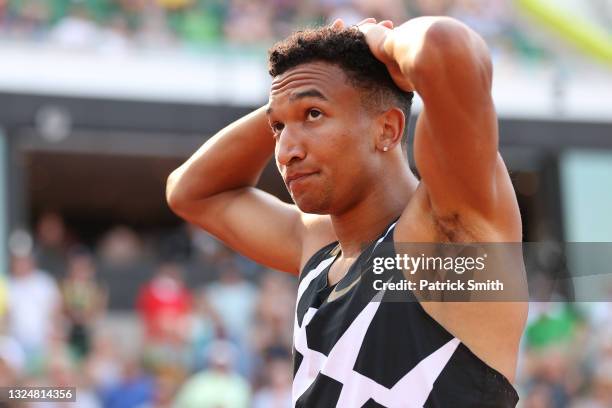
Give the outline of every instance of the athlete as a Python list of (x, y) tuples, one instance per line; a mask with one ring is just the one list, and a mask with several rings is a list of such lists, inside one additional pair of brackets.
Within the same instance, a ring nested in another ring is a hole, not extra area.
[[(360, 276), (383, 243), (418, 242), (521, 242), (521, 217), (507, 169), (498, 151), (497, 119), (491, 95), (492, 65), (484, 40), (465, 25), (448, 17), (421, 17), (395, 27), (392, 22), (369, 19), (349, 28), (339, 19), (328, 27), (296, 32), (270, 49), (269, 66), (272, 81), (268, 104), (221, 130), (169, 176), (167, 187), (168, 204), (180, 217), (205, 229), (236, 250), (262, 264), (300, 276), (294, 331), (293, 405), (300, 407), (515, 407), (519, 397), (513, 387), (519, 342), (526, 319), (526, 304), (517, 302), (394, 302), (372, 301), (376, 293)], [(254, 187), (272, 155), (295, 204), (288, 204)], [(407, 160), (406, 131), (413, 91), (419, 94), (425, 104), (416, 124), (413, 153), (420, 180), (412, 173)]]

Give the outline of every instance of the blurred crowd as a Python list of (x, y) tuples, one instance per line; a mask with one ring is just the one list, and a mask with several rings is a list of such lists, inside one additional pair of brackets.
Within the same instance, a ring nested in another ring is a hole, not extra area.
[(23, 230), (13, 233), (9, 239), (10, 265), (8, 273), (0, 276), (0, 387), (10, 385), (77, 386), (78, 407), (254, 407), (269, 408), (290, 406), (292, 373), (291, 344), (296, 279), (281, 273), (267, 270), (237, 255), (203, 232), (185, 225), (152, 239), (125, 226), (114, 226), (88, 246), (79, 241), (57, 213), (48, 213), (39, 218), (33, 235)]
[[(113, 225), (97, 237), (80, 240), (58, 213), (49, 212), (38, 217), (33, 233), (18, 230), (9, 238), (10, 264), (8, 273), (0, 276), (0, 387), (10, 385), (77, 386), (78, 407), (171, 407), (278, 408), (291, 406), (292, 358), (292, 332), (296, 279), (280, 272), (268, 270), (236, 254), (202, 231), (187, 225), (156, 233), (138, 232), (126, 226)], [(523, 341), (516, 384), (521, 398), (520, 406), (530, 408), (602, 408), (612, 406), (612, 303), (586, 303), (540, 302), (530, 304), (530, 317)]]
[(528, 56), (542, 53), (523, 32), (511, 2), (506, 0), (348, 0), (167, 0), (0, 0), (0, 38), (7, 40), (24, 40), (38, 42), (50, 42), (62, 48), (96, 50), (107, 52), (123, 52), (136, 48), (190, 47), (207, 46), (222, 43), (227, 44), (270, 46), (274, 40), (283, 38), (297, 27), (307, 27), (328, 23), (339, 17), (344, 19), (347, 24), (354, 24), (367, 17), (392, 20), (397, 23), (422, 15), (450, 15), (467, 23), (484, 37), (495, 52), (499, 51)]
[(612, 303), (594, 302), (588, 303), (538, 302), (530, 304), (530, 316), (523, 340), (519, 360), (519, 368), (517, 379), (522, 406), (526, 408), (597, 408), (612, 407)]

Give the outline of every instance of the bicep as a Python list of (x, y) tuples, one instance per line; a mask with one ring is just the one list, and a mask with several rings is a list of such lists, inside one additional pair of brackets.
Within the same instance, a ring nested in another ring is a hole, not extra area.
[(252, 187), (248, 187), (220, 193), (192, 204), (188, 212), (191, 216), (185, 217), (188, 221), (201, 227), (237, 251), (259, 263), (275, 269), (295, 274), (299, 273), (299, 268), (302, 251), (303, 231), (302, 214), (296, 206), (285, 203), (270, 194)]
[(435, 210), (440, 213), (456, 212), (468, 208), (485, 213), (494, 204), (495, 194), (495, 173), (497, 158), (498, 140), (497, 119), (490, 91), (490, 61), (486, 58), (455, 58), (452, 64), (444, 64), (437, 71), (437, 76), (428, 82), (420, 93), (425, 105), (417, 122), (414, 146), (415, 162)]

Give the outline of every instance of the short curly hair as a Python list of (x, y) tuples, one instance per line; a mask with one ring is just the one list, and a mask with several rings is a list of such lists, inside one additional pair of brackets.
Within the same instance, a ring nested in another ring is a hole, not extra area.
[(287, 38), (275, 44), (269, 51), (269, 74), (273, 77), (280, 75), (292, 68), (310, 62), (326, 62), (340, 67), (345, 73), (349, 82), (354, 86), (364, 91), (362, 101), (366, 107), (378, 109), (385, 109), (391, 106), (396, 106), (403, 110), (406, 117), (405, 129), (402, 138), (402, 149), (406, 148), (408, 129), (413, 93), (404, 91), (397, 86), (392, 79), (385, 65), (374, 56), (367, 45), (364, 34), (354, 27), (350, 27), (342, 29), (334, 29), (330, 27), (319, 27), (295, 32)]

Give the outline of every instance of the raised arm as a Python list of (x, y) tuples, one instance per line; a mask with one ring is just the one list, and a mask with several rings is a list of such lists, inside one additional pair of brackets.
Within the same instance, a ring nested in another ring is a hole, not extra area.
[[(414, 145), (415, 161), (429, 198), (434, 215), (440, 219), (464, 216), (474, 221), (476, 217), (490, 220), (514, 207), (515, 198), (505, 165), (498, 153), (498, 138), (497, 119), (491, 95), (492, 66), (486, 45), (481, 37), (461, 22), (447, 17), (423, 17), (410, 20), (394, 29), (372, 24), (362, 28), (371, 47), (379, 59), (385, 62), (395, 82), (405, 90), (415, 90), (421, 97), (425, 105), (417, 121)], [(520, 239), (520, 232), (512, 231), (508, 236)]]
[(168, 179), (166, 193), (169, 206), (175, 213), (191, 223), (198, 225), (243, 254), (269, 267), (297, 274), (301, 257), (303, 224), (302, 214), (296, 206), (285, 203), (277, 198), (254, 187), (274, 150), (274, 141), (265, 113), (264, 106), (228, 126), (211, 138), (182, 165), (171, 173)]

